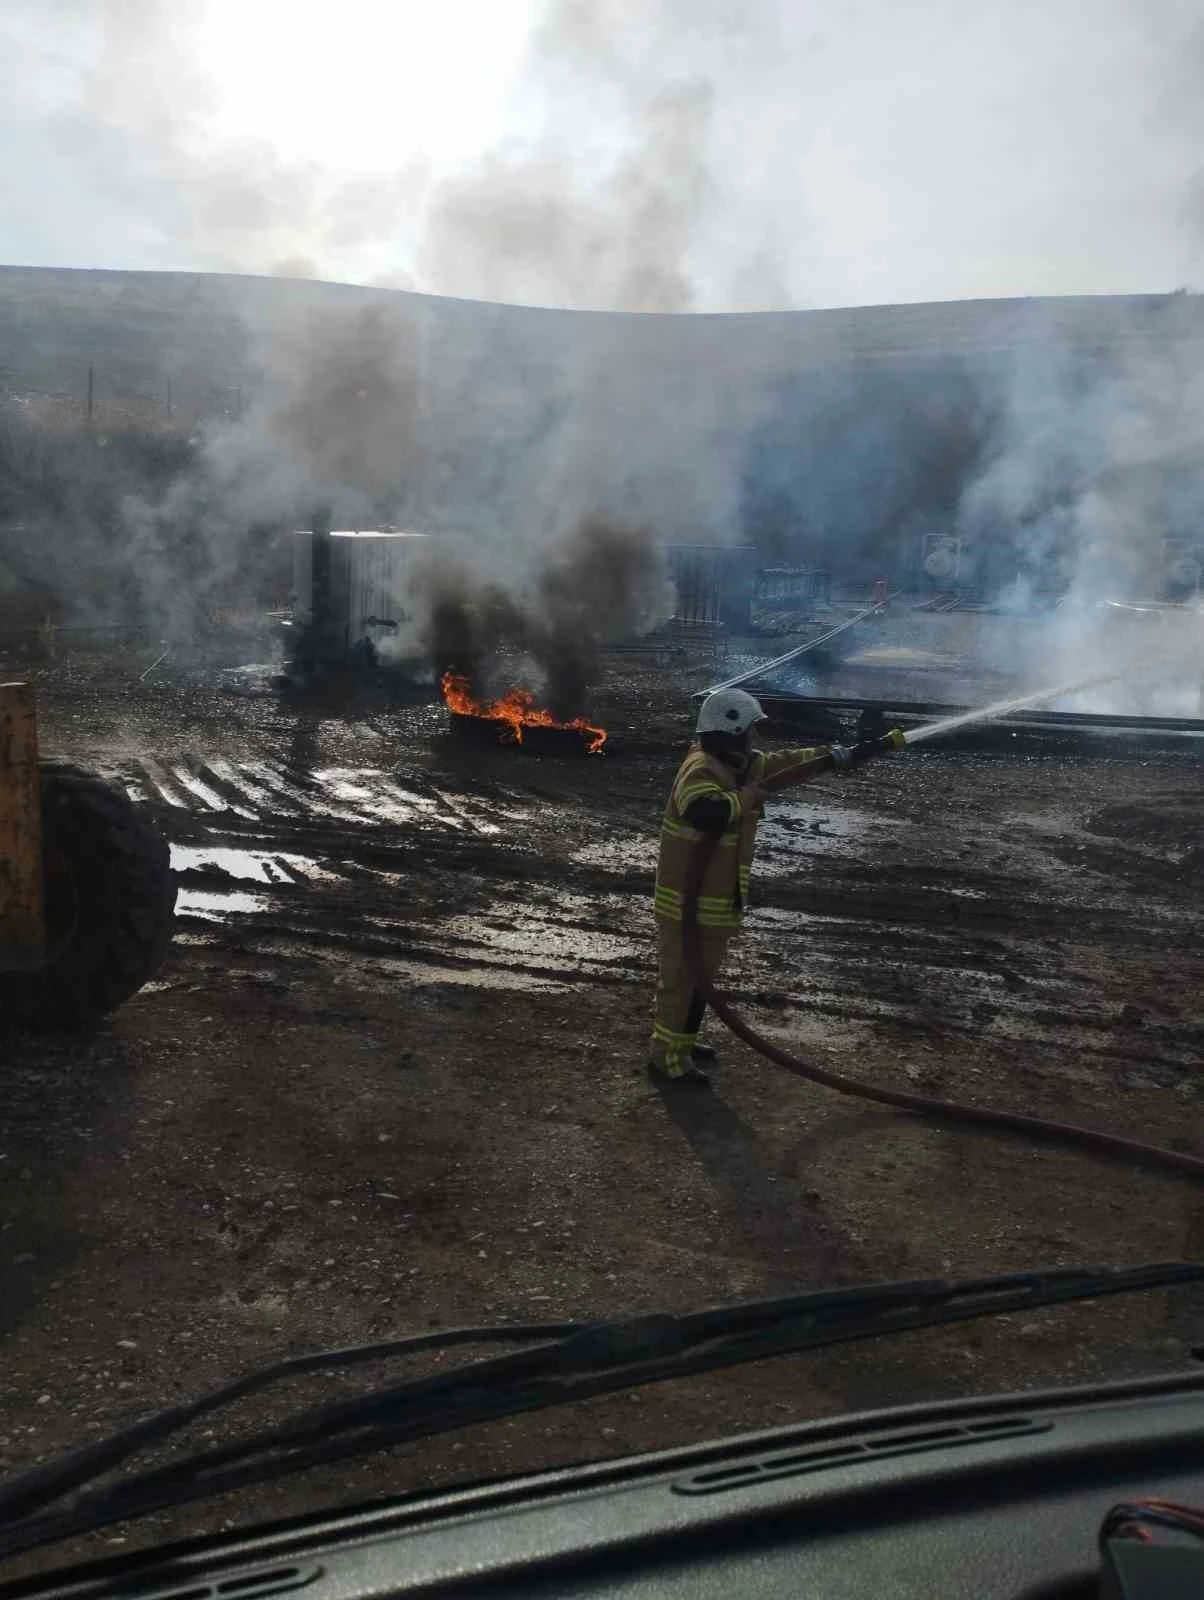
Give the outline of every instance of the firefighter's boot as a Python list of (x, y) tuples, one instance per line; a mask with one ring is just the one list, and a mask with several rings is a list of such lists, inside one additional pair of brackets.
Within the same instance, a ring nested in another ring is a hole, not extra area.
[(683, 1063), (660, 1063), (650, 1060), (647, 1064), (648, 1075), (656, 1083), (670, 1085), (709, 1086), (710, 1078), (706, 1071), (689, 1057)]

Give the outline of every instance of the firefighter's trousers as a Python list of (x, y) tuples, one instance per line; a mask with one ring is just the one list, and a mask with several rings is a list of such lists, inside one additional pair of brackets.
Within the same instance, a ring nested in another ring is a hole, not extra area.
[[(684, 1071), (697, 1038), (704, 1010), (704, 1000), (694, 989), (685, 964), (682, 924), (657, 918), (659, 967), (650, 1055), (650, 1060), (669, 1075), (677, 1075)], [(699, 941), (704, 971), (713, 979), (718, 975), (735, 930), (702, 930)]]

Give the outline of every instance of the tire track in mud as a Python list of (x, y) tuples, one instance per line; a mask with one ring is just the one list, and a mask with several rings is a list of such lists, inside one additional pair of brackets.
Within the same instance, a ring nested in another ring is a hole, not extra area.
[[(647, 899), (656, 841), (578, 794), (550, 799), (418, 770), (339, 766), (299, 767), (289, 760), (223, 756), (142, 758), (110, 774), (153, 809), (176, 849), (181, 875), (180, 932), (183, 942), (237, 948), (278, 960), (316, 960), (356, 969), (358, 980), (530, 990), (646, 983), (653, 956)], [(1112, 1038), (1117, 1019), (1089, 973), (1077, 971), (1072, 951), (1083, 940), (1131, 943), (1137, 933), (1131, 901), (1119, 926), (1106, 884), (1064, 900), (1053, 897), (1036, 861), (1005, 875), (978, 864), (881, 859), (872, 836), (854, 822), (833, 853), (804, 836), (805, 876), (773, 864), (758, 880), (746, 939), (733, 955), (729, 986), (737, 1002), (975, 1044), (1088, 1052), (1117, 1066), (1179, 1081), (1199, 1052), (1199, 1031), (1186, 1020)], [(1165, 937), (1168, 908), (1159, 902), (1148, 911), (1149, 938)], [(580, 820), (594, 842), (565, 852), (563, 835)]]
[(108, 772), (136, 800), (153, 808), (172, 843), (180, 885), (178, 938), (190, 943), (235, 946), (282, 958), (308, 956), (361, 966), (385, 978), (545, 990), (584, 982), (622, 983), (644, 975), (648, 940), (623, 934), (632, 919), (628, 902), (601, 873), (609, 906), (541, 881), (534, 850), (523, 832), (533, 810), (490, 795), (459, 794), (423, 773), (336, 766), (304, 770), (264, 759), (182, 757), (167, 763), (149, 757)]
[(253, 824), (274, 837), (288, 837), (292, 830), (319, 834), (348, 828), (377, 831), (388, 826), (451, 836), (499, 837), (522, 813), (451, 793), (419, 772), (402, 776), (379, 768), (330, 767), (305, 771), (272, 760), (236, 761), (221, 756), (204, 759), (185, 756), (168, 763), (149, 757), (105, 769), (105, 776), (120, 784), (133, 799), (159, 812), (167, 829), (178, 829), (186, 818), (239, 830), (242, 823)]

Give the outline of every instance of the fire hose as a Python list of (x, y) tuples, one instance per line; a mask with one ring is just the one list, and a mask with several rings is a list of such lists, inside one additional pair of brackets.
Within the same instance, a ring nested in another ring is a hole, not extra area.
[[(698, 903), (702, 883), (719, 841), (718, 836), (705, 835), (692, 851), (683, 897), (683, 943), (686, 966), (694, 989), (734, 1035), (771, 1063), (808, 1081), (841, 1093), (940, 1121), (991, 1127), (1045, 1141), (1058, 1141), (1092, 1151), (1134, 1160), (1143, 1164), (1169, 1168), (1204, 1180), (1204, 1158), (1073, 1124), (868, 1084), (802, 1059), (755, 1030), (716, 989), (707, 972), (701, 949)], [(759, 784), (766, 791), (796, 785), (838, 765), (836, 756), (827, 753), (811, 761), (785, 770)], [(903, 737), (896, 733), (854, 748), (859, 760), (900, 747)]]

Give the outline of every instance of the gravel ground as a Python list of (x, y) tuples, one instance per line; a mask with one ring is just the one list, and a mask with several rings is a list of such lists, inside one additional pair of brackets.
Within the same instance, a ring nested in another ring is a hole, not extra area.
[[(1204, 1256), (1204, 1206), (1190, 1181), (1059, 1148), (907, 1118), (791, 1079), (726, 1038), (713, 1092), (658, 1092), (642, 1073), (652, 974), (650, 880), (660, 808), (689, 726), (688, 690), (706, 678), (629, 660), (611, 671), (592, 713), (612, 730), (607, 755), (554, 758), (464, 744), (429, 700), (290, 709), (229, 679), (138, 675), (151, 659), (114, 652), (38, 666), (44, 746), (122, 781), (172, 839), (181, 888), (177, 936), (164, 973), (89, 1040), (4, 1038), (0, 1122), (0, 1467), (14, 1469), (281, 1353), (457, 1324), (673, 1309), (827, 1283)], [(1018, 743), (994, 751), (933, 745), (774, 803), (754, 873), (755, 908), (727, 979), (754, 1023), (823, 1064), (868, 1080), (1053, 1116), (1201, 1152), (1204, 956), (1199, 933), (1204, 844), (1197, 759), (1112, 740), (1070, 752)], [(681, 1442), (853, 1407), (1182, 1366), (1201, 1328), (1200, 1303), (1180, 1291), (1016, 1317), (771, 1363), (515, 1420), (97, 1538), (93, 1549), (419, 1486)]]

